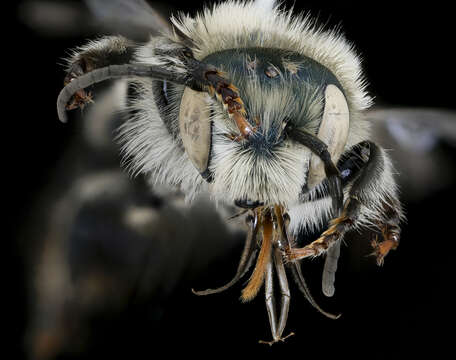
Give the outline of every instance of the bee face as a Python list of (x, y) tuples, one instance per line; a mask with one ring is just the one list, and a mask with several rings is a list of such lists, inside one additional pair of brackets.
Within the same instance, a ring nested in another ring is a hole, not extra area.
[(238, 137), (239, 131), (235, 121), (229, 118), (224, 108), (217, 101), (208, 99), (212, 126), (212, 135), (209, 165), (213, 180), (211, 187), (213, 195), (217, 198), (234, 202), (248, 199), (254, 203), (275, 204), (288, 204), (296, 202), (303, 188), (307, 185), (312, 154), (309, 149), (292, 141), (288, 136), (290, 132), (302, 131), (317, 135), (322, 121), (325, 104), (325, 89), (330, 85), (340, 87), (339, 82), (329, 70), (314, 60), (294, 52), (277, 49), (250, 48), (221, 51), (208, 56), (203, 61), (213, 64), (227, 75), (239, 90), (239, 94), (244, 104), (246, 115), (246, 120), (254, 130), (252, 134), (242, 139)]

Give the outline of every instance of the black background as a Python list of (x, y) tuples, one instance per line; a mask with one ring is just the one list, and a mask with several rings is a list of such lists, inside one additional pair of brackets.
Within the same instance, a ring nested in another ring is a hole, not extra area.
[[(288, 328), (297, 334), (286, 342), (272, 347), (257, 344), (258, 339), (269, 339), (269, 327), (261, 296), (249, 304), (240, 304), (236, 290), (216, 297), (195, 298), (189, 291), (189, 287), (203, 288), (229, 278), (238, 255), (234, 253), (211, 267), (206, 275), (191, 284), (182, 281), (168, 303), (161, 330), (150, 332), (139, 307), (133, 317), (107, 320), (106, 333), (97, 335), (98, 344), (88, 358), (120, 354), (126, 357), (152, 356), (159, 351), (166, 351), (170, 356), (182, 350), (186, 356), (216, 357), (226, 355), (243, 357), (248, 352), (260, 357), (281, 357), (293, 355), (304, 358), (314, 357), (391, 358), (423, 355), (434, 356), (451, 347), (452, 322), (448, 319), (453, 310), (449, 295), (453, 285), (451, 244), (454, 240), (454, 189), (449, 188), (429, 196), (419, 202), (409, 201), (406, 205), (408, 219), (399, 249), (387, 257), (385, 267), (377, 268), (370, 257), (350, 258), (352, 252), (341, 260), (336, 296), (329, 300), (318, 294), (320, 273), (308, 280), (319, 302), (326, 308), (344, 315), (337, 321), (326, 319), (316, 312), (295, 292), (292, 300)], [(17, 241), (16, 234), (31, 216), (31, 203), (48, 182), (50, 176), (75, 128), (73, 124), (63, 125), (57, 119), (55, 102), (64, 74), (61, 66), (57, 65), (67, 49), (84, 43), (86, 38), (43, 38), (18, 20), (16, 7), (3, 16), (13, 20), (13, 25), (4, 29), (3, 72), (9, 82), (3, 89), (2, 144), (3, 214), (6, 230), (3, 242), (6, 247), (6, 303), (4, 311), (8, 314), (8, 332), (12, 339), (9, 343), (17, 358), (24, 356), (23, 333), (27, 319), (24, 261), (22, 254), (27, 243)], [(370, 91), (381, 104), (454, 109), (454, 17), (451, 10), (440, 2), (342, 1), (296, 1), (295, 8), (309, 10), (330, 26), (341, 24), (348, 39), (354, 42), (361, 53)], [(166, 3), (189, 13), (200, 7), (198, 2), (180, 4), (173, 0)]]

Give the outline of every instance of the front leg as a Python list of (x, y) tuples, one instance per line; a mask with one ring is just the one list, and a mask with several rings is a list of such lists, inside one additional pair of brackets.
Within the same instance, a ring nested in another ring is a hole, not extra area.
[(384, 241), (378, 242), (378, 237), (376, 236), (374, 240), (372, 240), (371, 244), (374, 250), (372, 254), (376, 257), (378, 266), (383, 265), (385, 256), (389, 253), (390, 250), (394, 250), (398, 247), (399, 243), (401, 229), (400, 229), (399, 225), (401, 218), (398, 212), (392, 207), (388, 207), (388, 211), (390, 212), (390, 216), (387, 217), (387, 221), (379, 224), (379, 226), (383, 240)]
[(308, 257), (315, 257), (320, 255), (327, 251), (334, 243), (342, 239), (346, 232), (355, 226), (361, 206), (360, 202), (357, 198), (351, 197), (345, 202), (344, 208), (340, 216), (330, 221), (330, 225), (327, 230), (323, 232), (319, 238), (303, 248), (286, 248), (288, 260), (299, 260)]
[[(154, 37), (144, 44), (138, 44), (122, 36), (107, 36), (75, 49), (67, 61), (66, 76), (64, 80), (65, 87), (76, 79), (80, 80), (84, 74), (94, 73), (98, 70), (113, 68), (117, 65), (147, 65), (155, 68), (148, 74), (133, 73), (121, 75), (140, 76), (146, 76), (162, 80), (186, 84), (188, 78), (189, 86), (193, 85), (199, 89), (201, 85), (195, 84), (194, 75), (191, 71), (189, 64), (194, 60), (190, 49), (165, 37)], [(81, 87), (74, 94), (65, 106), (68, 111), (83, 106), (92, 99)]]
[[(368, 159), (363, 165), (358, 175), (352, 182), (344, 208), (340, 216), (330, 221), (330, 225), (317, 240), (302, 248), (286, 248), (286, 256), (289, 261), (299, 260), (308, 257), (313, 257), (323, 254), (337, 241), (341, 241), (345, 234), (349, 231), (365, 227), (375, 228), (382, 234), (383, 240), (380, 244), (376, 241), (372, 242), (377, 260), (377, 264), (381, 265), (389, 251), (396, 248), (399, 242), (400, 231), (399, 224), (402, 217), (402, 209), (396, 193), (396, 185), (393, 179), (393, 169), (389, 158), (385, 151), (372, 142), (364, 142), (357, 145), (351, 152), (356, 155), (360, 148), (368, 150)], [(344, 173), (344, 159), (341, 163), (341, 173)], [(345, 161), (350, 153), (344, 157)]]
[[(68, 84), (79, 76), (92, 71), (96, 69), (112, 65), (118, 65), (130, 62), (137, 47), (133, 41), (121, 36), (107, 36), (95, 41), (91, 41), (86, 45), (79, 47), (72, 51), (72, 54), (67, 61), (66, 74), (64, 81), (64, 85)], [(92, 101), (92, 95), (83, 89), (79, 89), (74, 95), (66, 107), (67, 111), (77, 108), (82, 108), (88, 103)]]

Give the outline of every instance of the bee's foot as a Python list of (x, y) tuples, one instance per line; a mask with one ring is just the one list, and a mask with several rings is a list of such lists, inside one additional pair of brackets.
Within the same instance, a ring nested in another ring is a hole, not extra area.
[[(64, 84), (65, 86), (78, 77), (92, 70), (92, 66), (89, 66), (90, 62), (89, 62), (83, 58), (73, 63), (70, 66), (64, 79)], [(66, 106), (66, 110), (70, 110), (78, 108), (83, 109), (86, 104), (93, 102), (91, 93), (81, 89), (74, 94)]]
[(281, 342), (283, 342), (288, 338), (294, 335), (295, 335), (292, 331), (291, 333), (284, 337), (280, 337), (272, 340), (273, 341), (267, 341), (259, 340), (259, 343), (263, 344), (267, 344), (271, 346), (276, 343), (280, 341)]
[(376, 257), (376, 261), (378, 266), (382, 266), (384, 263), (384, 259), (389, 252), (390, 250), (394, 250), (398, 247), (399, 241), (399, 237), (397, 234), (393, 234), (393, 235), (385, 239), (384, 241), (380, 242), (376, 239), (371, 242), (371, 245), (374, 250), (370, 255), (374, 256)]

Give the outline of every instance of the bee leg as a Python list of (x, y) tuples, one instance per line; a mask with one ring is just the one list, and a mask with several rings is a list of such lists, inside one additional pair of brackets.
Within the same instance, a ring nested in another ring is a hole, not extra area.
[[(118, 65), (130, 62), (136, 47), (133, 42), (121, 36), (107, 36), (95, 41), (90, 42), (86, 45), (76, 49), (68, 61), (68, 65), (66, 71), (66, 75), (64, 79), (65, 86), (78, 77), (95, 69), (111, 65)], [(73, 96), (70, 101), (66, 106), (67, 111), (77, 108), (82, 108), (88, 103), (92, 101), (92, 95), (83, 89), (79, 89)]]
[(399, 224), (402, 217), (402, 209), (396, 193), (396, 186), (392, 176), (393, 172), (391, 163), (386, 153), (374, 143), (368, 141), (356, 145), (367, 149), (369, 153), (367, 161), (363, 163), (359, 173), (350, 185), (349, 195), (341, 215), (330, 221), (330, 226), (317, 240), (302, 248), (285, 248), (286, 258), (291, 261), (320, 255), (328, 250), (337, 241), (342, 240), (345, 233), (351, 230), (368, 226), (373, 226), (380, 230), (383, 237), (383, 242), (373, 241), (374, 254), (377, 258), (377, 264), (381, 265), (388, 252), (398, 247), (400, 231)]
[(352, 228), (357, 218), (359, 210), (359, 204), (357, 198), (350, 198), (346, 203), (341, 215), (341, 216), (330, 221), (330, 225), (328, 229), (322, 233), (319, 238), (303, 248), (291, 248), (289, 247), (285, 249), (287, 259), (291, 261), (298, 260), (308, 257), (315, 257), (320, 255), (327, 251), (334, 243), (341, 240), (346, 232)]
[(389, 215), (383, 223), (378, 224), (383, 240), (384, 241), (378, 242), (378, 236), (376, 236), (374, 240), (372, 240), (371, 244), (374, 250), (371, 254), (376, 257), (377, 265), (383, 265), (385, 256), (389, 253), (390, 250), (394, 250), (398, 247), (400, 238), (400, 234), (401, 230), (399, 226), (400, 220), (400, 214), (394, 208), (390, 207), (388, 208)]
[[(301, 292), (309, 303), (317, 310), (322, 314), (331, 319), (337, 319), (342, 315), (337, 313), (337, 315), (329, 313), (324, 310), (318, 305), (310, 292), (304, 277), (301, 270), (300, 264), (296, 262), (293, 262), (288, 265), (291, 271), (295, 282)], [(289, 215), (285, 214), (283, 218), (284, 222), (282, 229), (282, 234), (284, 243), (281, 249), (282, 261), (282, 265), (284, 260), (287, 261), (289, 260), (283, 256), (284, 249), (291, 248), (293, 241), (287, 230), (290, 220)]]
[(258, 218), (256, 212), (254, 216), (248, 216), (247, 220), (249, 223), (249, 229), (239, 265), (238, 266), (236, 273), (232, 280), (223, 286), (215, 289), (208, 289), (201, 291), (192, 290), (193, 293), (200, 296), (212, 294), (219, 293), (228, 289), (237, 283), (245, 274), (251, 266), (255, 257), (256, 251), (255, 249), (256, 245), (255, 241), (258, 230)]
[[(194, 64), (202, 64), (194, 59), (190, 49), (179, 43), (174, 42), (164, 37), (153, 37), (148, 43), (141, 46), (123, 36), (107, 36), (91, 42), (74, 50), (68, 62), (64, 84), (66, 86), (83, 75), (102, 69), (106, 69), (114, 65), (138, 65), (143, 63), (143, 57), (147, 58), (151, 64), (148, 65), (156, 71), (143, 74), (137, 73), (124, 73), (123, 76), (144, 76), (161, 80), (167, 80), (192, 87), (196, 74)], [(66, 109), (69, 110), (83, 106), (91, 101), (91, 96), (82, 88), (78, 88), (66, 104)], [(92, 81), (88, 86), (98, 81)]]
[[(281, 337), (287, 322), (290, 299), (290, 293), (289, 289), (281, 252), (278, 248), (275, 248), (273, 254), (272, 253), (273, 259), (267, 265), (265, 277), (265, 299), (273, 340), (271, 341), (263, 341), (261, 340), (258, 342), (271, 345), (279, 341), (283, 341), (294, 334), (293, 332), (284, 337)], [(280, 316), (277, 322), (276, 308), (273, 285), (273, 266), (276, 269), (279, 282), (281, 297)]]
[[(83, 109), (86, 104), (92, 102), (92, 96), (90, 92), (87, 92), (83, 89), (79, 89), (72, 97), (66, 105), (66, 110), (72, 110), (78, 108)], [(78, 62), (73, 64), (72, 64), (67, 73), (64, 79), (64, 84), (65, 86), (78, 77), (84, 74), (86, 72), (83, 68), (83, 64)]]
[(373, 241), (371, 243), (374, 249), (373, 253), (379, 266), (383, 264), (385, 256), (392, 250), (396, 249), (399, 244), (401, 230), (399, 225), (403, 217), (402, 207), (397, 194), (396, 184), (393, 177), (394, 170), (388, 155), (382, 148), (371, 142), (364, 142), (362, 145), (369, 148), (369, 159), (366, 164), (360, 175), (354, 182), (350, 191), (355, 196), (359, 199), (360, 205), (358, 220), (355, 225), (360, 227), (367, 226), (378, 229), (383, 239), (381, 242)]

